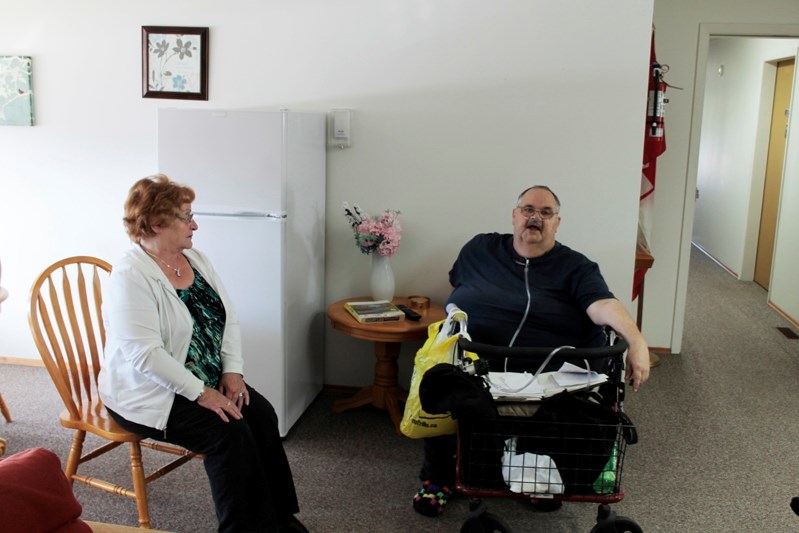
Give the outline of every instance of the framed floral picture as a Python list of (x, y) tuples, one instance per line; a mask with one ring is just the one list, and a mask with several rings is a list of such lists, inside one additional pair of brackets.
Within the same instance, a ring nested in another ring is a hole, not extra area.
[(142, 95), (146, 98), (157, 98), (199, 100), (208, 100), (208, 28), (189, 27), (142, 26)]
[(0, 56), (0, 125), (15, 125), (32, 126), (34, 122), (32, 80), (32, 58), (28, 56)]

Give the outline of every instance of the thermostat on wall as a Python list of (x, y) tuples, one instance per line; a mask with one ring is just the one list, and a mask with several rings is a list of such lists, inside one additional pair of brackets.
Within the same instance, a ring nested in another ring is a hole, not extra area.
[(328, 145), (332, 147), (345, 148), (350, 147), (351, 143), (351, 109), (333, 109), (329, 111), (328, 120)]

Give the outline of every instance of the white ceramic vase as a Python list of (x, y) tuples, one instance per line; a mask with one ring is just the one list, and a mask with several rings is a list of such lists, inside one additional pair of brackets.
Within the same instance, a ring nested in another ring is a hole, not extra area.
[(394, 298), (395, 284), (395, 279), (390, 260), (390, 256), (384, 256), (376, 252), (371, 254), (372, 258), (372, 265), (370, 279), (371, 296), (373, 300), (386, 300), (390, 301)]

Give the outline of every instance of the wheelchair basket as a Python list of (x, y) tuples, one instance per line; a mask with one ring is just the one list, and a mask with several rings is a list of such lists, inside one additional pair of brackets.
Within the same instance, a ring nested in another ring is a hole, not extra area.
[(555, 350), (548, 348), (513, 348), (488, 346), (462, 339), (459, 343), (460, 353), (474, 352), (491, 371), (535, 369), (535, 378), (543, 377), (542, 371), (556, 369), (564, 362), (586, 365), (604, 372), (608, 379), (590, 387), (549, 391), (536, 398), (510, 397), (494, 400), (498, 416), (487, 418), (463, 417), (458, 421), (456, 490), (464, 494), (478, 496), (498, 496), (614, 503), (623, 499), (621, 483), (626, 446), (637, 441), (634, 425), (622, 411), (624, 388), (624, 356), (627, 346), (623, 340), (611, 337), (611, 344), (598, 348)]
[[(483, 376), (496, 412), (489, 416), (462, 413), (458, 418), (455, 491), (470, 497), (470, 513), (461, 531), (489, 531), (512, 533), (510, 527), (499, 517), (487, 511), (480, 497), (499, 497), (525, 499), (540, 503), (566, 501), (598, 503), (596, 523), (590, 531), (626, 531), (640, 533), (641, 527), (632, 519), (616, 515), (609, 505), (623, 500), (622, 477), (627, 446), (638, 442), (635, 427), (623, 410), (626, 342), (606, 328), (607, 345), (595, 348), (538, 348), (500, 347), (476, 343), (464, 338), (459, 339), (454, 364), (466, 373)], [(571, 386), (561, 373), (573, 371), (568, 364), (578, 367), (582, 375)], [(508, 386), (520, 374), (524, 377), (522, 387)]]
[(470, 420), (459, 423), (456, 475), (456, 490), (464, 495), (595, 502), (600, 503), (614, 503), (623, 500), (621, 485), (624, 459), (630, 427), (624, 423), (609, 424), (535, 419), (534, 416), (501, 416), (495, 419)]

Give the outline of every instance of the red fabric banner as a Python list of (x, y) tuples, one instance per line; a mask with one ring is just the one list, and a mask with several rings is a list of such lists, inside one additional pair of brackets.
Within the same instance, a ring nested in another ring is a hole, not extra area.
[[(666, 99), (666, 84), (663, 80), (663, 69), (657, 60), (655, 50), (655, 33), (653, 28), (651, 39), (647, 107), (645, 124), (643, 158), (640, 191), (640, 201), (642, 202), (653, 194), (655, 189), (656, 160), (666, 149), (664, 118)], [(632, 299), (635, 300), (639, 294), (648, 268), (638, 268), (634, 272)], [(639, 242), (644, 248), (648, 249), (648, 244)], [(641, 229), (639, 225), (639, 238)]]
[(664, 122), (666, 84), (663, 80), (661, 65), (657, 62), (655, 50), (655, 34), (653, 29), (651, 40), (649, 77), (643, 160), (640, 200), (642, 200), (653, 193), (655, 186), (656, 160), (666, 149)]

